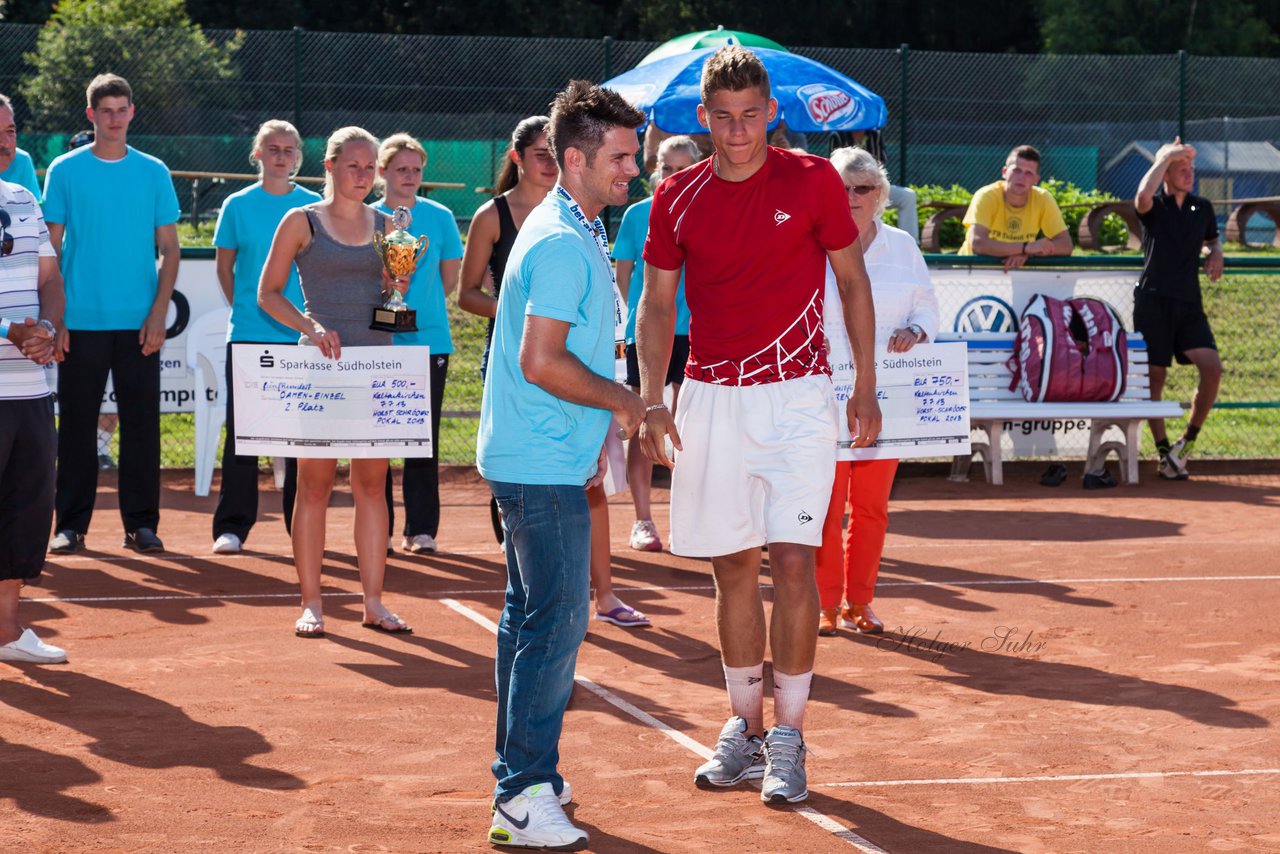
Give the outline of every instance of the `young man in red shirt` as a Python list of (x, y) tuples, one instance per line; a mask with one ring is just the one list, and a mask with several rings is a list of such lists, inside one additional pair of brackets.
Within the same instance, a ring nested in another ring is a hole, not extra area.
[[(717, 590), (717, 625), (732, 714), (721, 733), (714, 757), (694, 772), (699, 788), (723, 787), (763, 776), (762, 799), (768, 803), (797, 802), (807, 797), (802, 728), (815, 654), (818, 607), (814, 560), (835, 468), (837, 417), (822, 329), (825, 266), (829, 260), (837, 276), (858, 376), (846, 413), (856, 447), (873, 443), (880, 429), (873, 360), (874, 316), (870, 289), (842, 181), (827, 160), (767, 146), (767, 128), (778, 112), (765, 68), (755, 53), (732, 45), (716, 52), (704, 66), (698, 120), (708, 128), (715, 148), (714, 156), (664, 181), (655, 193), (645, 251), (646, 275), (637, 328), (642, 396), (649, 407), (640, 434), (649, 457), (673, 468), (671, 503), (672, 552), (711, 558)], [(673, 334), (675, 296), (682, 268), (691, 316), (690, 352), (677, 420), (660, 403)], [(776, 725), (766, 733), (763, 727), (763, 665), (766, 631), (759, 581), (761, 545), (768, 545), (775, 602), (769, 627)], [(676, 452), (674, 465), (664, 448), (668, 436)]]

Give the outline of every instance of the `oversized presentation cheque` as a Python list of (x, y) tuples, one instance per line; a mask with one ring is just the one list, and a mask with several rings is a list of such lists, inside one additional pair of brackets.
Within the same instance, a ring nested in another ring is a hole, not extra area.
[(343, 347), (339, 360), (327, 359), (313, 346), (234, 344), (231, 349), (236, 450), (238, 454), (311, 458), (432, 457), (429, 348), (425, 346)]
[(853, 386), (854, 375), (851, 357), (846, 353), (832, 353), (833, 384), (839, 404), (837, 460), (862, 460), (897, 458), (941, 457), (971, 454), (967, 356), (967, 345), (961, 342), (919, 344), (906, 353), (888, 353), (886, 342), (879, 341), (875, 344), (877, 396), (882, 416), (882, 430), (876, 442), (868, 448), (852, 449), (845, 408)]

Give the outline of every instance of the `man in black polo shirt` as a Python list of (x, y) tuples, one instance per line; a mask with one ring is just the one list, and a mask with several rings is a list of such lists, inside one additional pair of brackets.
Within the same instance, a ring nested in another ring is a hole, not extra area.
[(1187, 479), (1186, 461), (1216, 398), (1223, 368), (1202, 304), (1199, 277), (1203, 248), (1209, 249), (1202, 268), (1211, 281), (1217, 281), (1223, 270), (1223, 254), (1213, 208), (1209, 200), (1193, 194), (1195, 149), (1178, 140), (1159, 149), (1154, 162), (1138, 186), (1135, 204), (1143, 229), (1144, 267), (1135, 293), (1134, 326), (1145, 338), (1149, 355), (1151, 399), (1161, 399), (1168, 369), (1175, 357), (1180, 364), (1195, 364), (1200, 376), (1185, 434), (1171, 447), (1162, 418), (1148, 422), (1160, 456), (1159, 473), (1162, 478)]

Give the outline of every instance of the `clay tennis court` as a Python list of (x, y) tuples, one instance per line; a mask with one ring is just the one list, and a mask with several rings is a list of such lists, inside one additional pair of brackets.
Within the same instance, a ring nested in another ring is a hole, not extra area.
[[(615, 580), (624, 598), (653, 617), (654, 628), (636, 631), (593, 623), (578, 662), (579, 681), (565, 723), (561, 769), (575, 790), (571, 819), (590, 831), (593, 851), (987, 852), (1280, 851), (1279, 624), (1275, 616), (1280, 580), (1280, 474), (1212, 474), (1206, 462), (1191, 482), (1159, 482), (1145, 464), (1141, 486), (1085, 493), (1075, 475), (1057, 490), (1037, 485), (1038, 468), (1010, 466), (1005, 487), (950, 483), (940, 476), (903, 476), (896, 487), (876, 609), (891, 631), (879, 640), (843, 634), (821, 640), (806, 729), (811, 797), (801, 808), (766, 809), (752, 788), (708, 793), (693, 787), (692, 773), (728, 715), (712, 620), (712, 589), (707, 562), (629, 551), (624, 542), (633, 515), (625, 496), (612, 505)], [(0, 665), (0, 851), (485, 851), (493, 719), (492, 626), (502, 604), (503, 568), (489, 528), (486, 490), (473, 473), (458, 468), (446, 478), (440, 555), (389, 559), (386, 601), (417, 629), (411, 637), (389, 637), (361, 628), (349, 495), (337, 495), (330, 516), (325, 640), (296, 640), (297, 588), (274, 493), (242, 556), (209, 555), (212, 498), (193, 498), (189, 474), (165, 473), (161, 534), (170, 553), (143, 560), (121, 549), (113, 481), (104, 480), (86, 553), (52, 560), (40, 585), (26, 588), (22, 615), (45, 639), (69, 649), (69, 665)], [(665, 491), (657, 490), (659, 527), (666, 538)]]

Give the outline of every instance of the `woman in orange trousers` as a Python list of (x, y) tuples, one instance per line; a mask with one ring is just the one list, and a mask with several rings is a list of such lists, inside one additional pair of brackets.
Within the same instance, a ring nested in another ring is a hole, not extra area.
[[(823, 543), (817, 552), (816, 563), (820, 602), (819, 635), (835, 635), (838, 625), (864, 633), (880, 633), (884, 627), (871, 608), (888, 521), (888, 499), (898, 465), (897, 459), (837, 461), (836, 478), (823, 529)], [(873, 296), (876, 318), (876, 351), (904, 352), (936, 335), (939, 319), (938, 306), (925, 262), (911, 236), (880, 221), (888, 201), (889, 183), (886, 171), (867, 151), (853, 147), (835, 150), (830, 157), (846, 186), (851, 213), (858, 228)], [(833, 362), (846, 357), (849, 347), (843, 324), (841, 304), (829, 267), (824, 321)], [(849, 528), (842, 544), (841, 535), (846, 506), (850, 512)]]

